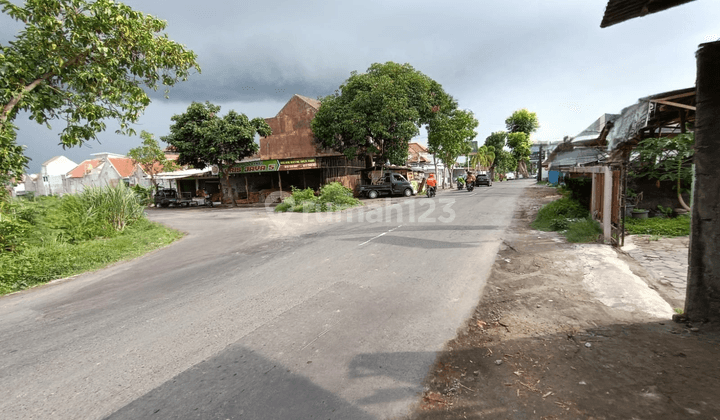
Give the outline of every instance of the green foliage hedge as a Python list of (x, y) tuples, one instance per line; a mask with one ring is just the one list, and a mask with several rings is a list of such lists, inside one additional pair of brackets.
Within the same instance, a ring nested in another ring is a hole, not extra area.
[(675, 218), (666, 218), (654, 217), (645, 219), (625, 218), (625, 228), (628, 233), (636, 235), (642, 234), (658, 236), (674, 237), (679, 236), (686, 236), (690, 234), (690, 217), (687, 215), (682, 215)]
[(307, 212), (312, 213), (317, 212), (336, 211), (356, 206), (360, 204), (359, 200), (353, 197), (352, 190), (337, 182), (333, 182), (322, 187), (319, 196), (316, 196), (313, 190), (309, 188), (303, 190), (293, 187), (293, 193), (274, 209), (277, 212)]

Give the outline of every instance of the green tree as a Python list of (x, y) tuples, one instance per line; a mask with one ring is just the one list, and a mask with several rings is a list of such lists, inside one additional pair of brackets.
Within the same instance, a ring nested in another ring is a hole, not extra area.
[(468, 154), (472, 148), (471, 142), (477, 135), (475, 129), (478, 125), (478, 122), (471, 111), (455, 109), (450, 114), (442, 114), (431, 120), (428, 126), (428, 151), (433, 154), (438, 156), (449, 170), (451, 175), (450, 182), (452, 186), (452, 172), (459, 156)]
[(233, 205), (238, 206), (229, 181), (230, 169), (239, 161), (257, 152), (258, 146), (254, 141), (256, 134), (265, 137), (271, 135), (271, 129), (264, 119), (260, 118), (249, 119), (245, 114), (239, 114), (231, 109), (224, 117), (219, 117), (220, 106), (213, 105), (209, 102), (201, 103), (193, 102), (183, 114), (175, 115), (171, 118), (174, 123), (170, 128), (170, 134), (161, 139), (174, 147), (179, 154), (178, 163), (183, 165), (187, 164), (197, 168), (202, 168), (216, 164), (227, 188), (230, 192)]
[(507, 138), (507, 132), (503, 131), (498, 131), (493, 133), (485, 139), (485, 147), (492, 147), (495, 154), (494, 157), (495, 158), (493, 163), (489, 168), (492, 179), (496, 171), (498, 171), (497, 165), (501, 158), (500, 157), (501, 152), (503, 152), (506, 144)]
[(496, 151), (495, 166), (495, 170), (500, 173), (503, 174), (507, 172), (514, 171), (518, 165), (517, 161), (514, 157), (511, 152), (504, 150)]
[(539, 127), (539, 123), (536, 114), (528, 111), (527, 109), (522, 109), (515, 112), (509, 117), (505, 121), (508, 132), (508, 140), (507, 144), (511, 148), (513, 156), (517, 162), (518, 166), (517, 169), (523, 176), (528, 177), (527, 167), (527, 163), (531, 154), (531, 145), (530, 134), (536, 131)]
[(539, 128), (539, 124), (536, 113), (529, 112), (527, 109), (516, 110), (510, 117), (505, 120), (506, 128), (508, 133), (514, 133), (521, 132), (529, 135), (534, 132)]
[(137, 147), (132, 149), (128, 152), (128, 156), (132, 159), (134, 163), (140, 165), (144, 172), (149, 175), (154, 190), (157, 191), (157, 181), (155, 177), (159, 172), (170, 172), (179, 168), (172, 160), (167, 159), (166, 155), (160, 147), (158, 142), (152, 134), (143, 130), (141, 133), (141, 137), (143, 140), (142, 146)]
[(499, 131), (493, 133), (485, 139), (485, 146), (492, 146), (495, 151), (501, 150), (505, 147), (507, 139), (507, 133), (503, 131)]
[(53, 120), (63, 120), (66, 125), (59, 136), (62, 146), (76, 146), (92, 139), (106, 128), (105, 119), (115, 119), (120, 123), (119, 134), (135, 134), (130, 124), (135, 123), (150, 101), (145, 89), (157, 90), (160, 84), (170, 87), (187, 78), (192, 68), (200, 70), (196, 62), (196, 54), (170, 39), (163, 32), (166, 22), (111, 0), (25, 0), (21, 7), (7, 0), (0, 0), (2, 11), (15, 20), (24, 23), (24, 27), (8, 45), (0, 45), (0, 169), (3, 180), (21, 174), (28, 161), (15, 142), (16, 127), (13, 122), (21, 110), (27, 112), (32, 120), (47, 125)]
[(488, 170), (494, 165), (495, 159), (495, 148), (492, 146), (482, 145), (484, 146), (479, 147), (477, 153), (471, 157), (471, 161), (470, 162), (471, 166), (477, 170)]
[(510, 149), (513, 156), (518, 163), (518, 171), (522, 173), (526, 177), (528, 176), (527, 169), (527, 163), (529, 160), (531, 153), (531, 146), (532, 144), (530, 140), (529, 135), (523, 132), (516, 132), (514, 133), (509, 133), (507, 144)]
[(311, 123), (312, 129), (317, 139), (323, 147), (331, 148), (345, 154), (348, 158), (365, 157), (368, 168), (376, 162), (384, 164), (387, 160), (394, 164), (406, 165), (409, 140), (419, 134), (419, 128), (428, 123), (440, 112), (449, 112), (456, 106), (451, 97), (445, 93), (440, 84), (418, 71), (408, 64), (398, 64), (391, 61), (383, 64), (375, 63), (365, 73), (359, 74), (354, 71), (335, 93), (322, 99), (320, 108)]
[(647, 176), (652, 179), (675, 182), (680, 205), (687, 210), (691, 210), (682, 197), (682, 192), (687, 190), (690, 186), (692, 181), (692, 163), (695, 142), (694, 133), (684, 133), (674, 137), (652, 138), (640, 141), (635, 150), (638, 154), (635, 175), (639, 177)]

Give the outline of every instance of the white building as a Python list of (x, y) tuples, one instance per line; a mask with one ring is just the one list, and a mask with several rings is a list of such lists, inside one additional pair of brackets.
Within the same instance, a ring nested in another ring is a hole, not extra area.
[(64, 156), (55, 156), (42, 164), (41, 171), (39, 174), (28, 175), (23, 177), (23, 181), (25, 193), (32, 192), (36, 195), (63, 195), (67, 192), (64, 186), (64, 182), (66, 173), (77, 166), (76, 163)]

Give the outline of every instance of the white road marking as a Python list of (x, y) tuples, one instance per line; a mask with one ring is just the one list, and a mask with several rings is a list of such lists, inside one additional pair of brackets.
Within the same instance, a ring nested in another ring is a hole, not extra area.
[(392, 232), (402, 226), (403, 225), (400, 225), (396, 227), (380, 234), (375, 237), (374, 237), (369, 240), (358, 245), (359, 246), (365, 245), (373, 240), (385, 235), (388, 233)]

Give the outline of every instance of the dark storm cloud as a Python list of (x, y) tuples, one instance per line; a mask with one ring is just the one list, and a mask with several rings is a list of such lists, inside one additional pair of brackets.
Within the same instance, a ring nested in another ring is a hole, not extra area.
[[(167, 21), (167, 36), (196, 52), (202, 71), (171, 89), (165, 101), (162, 89), (155, 94), (139, 128), (165, 134), (172, 114), (182, 112), (191, 101), (207, 101), (256, 116), (273, 116), (294, 93), (315, 98), (333, 93), (352, 71), (364, 72), (372, 63), (391, 61), (407, 63), (442, 84), (445, 90), (459, 100), (460, 107), (473, 110), (480, 123), (477, 140), (483, 141), (491, 132), (504, 129), (504, 119), (517, 109), (526, 108), (538, 114), (541, 127), (534, 138), (547, 141), (577, 134), (604, 112), (615, 113), (646, 95), (692, 86), (695, 78), (694, 53), (699, 43), (720, 37), (716, 24), (720, 2), (695, 2), (606, 29), (599, 28), (607, 0), (504, 0), (500, 2), (469, 0), (443, 2), (424, 0), (301, 1), (291, 0), (247, 0), (239, 2), (226, 0), (124, 0), (129, 6)], [(28, 145), (28, 152), (36, 163), (67, 152), (57, 147), (57, 130), (27, 129), (32, 122), (18, 119), (18, 143)], [(138, 139), (110, 141), (110, 132), (102, 134), (103, 144), (94, 149), (122, 153), (135, 146)], [(6, 43), (21, 27), (0, 14), (0, 43)], [(658, 33), (657, 28), (673, 28)]]

